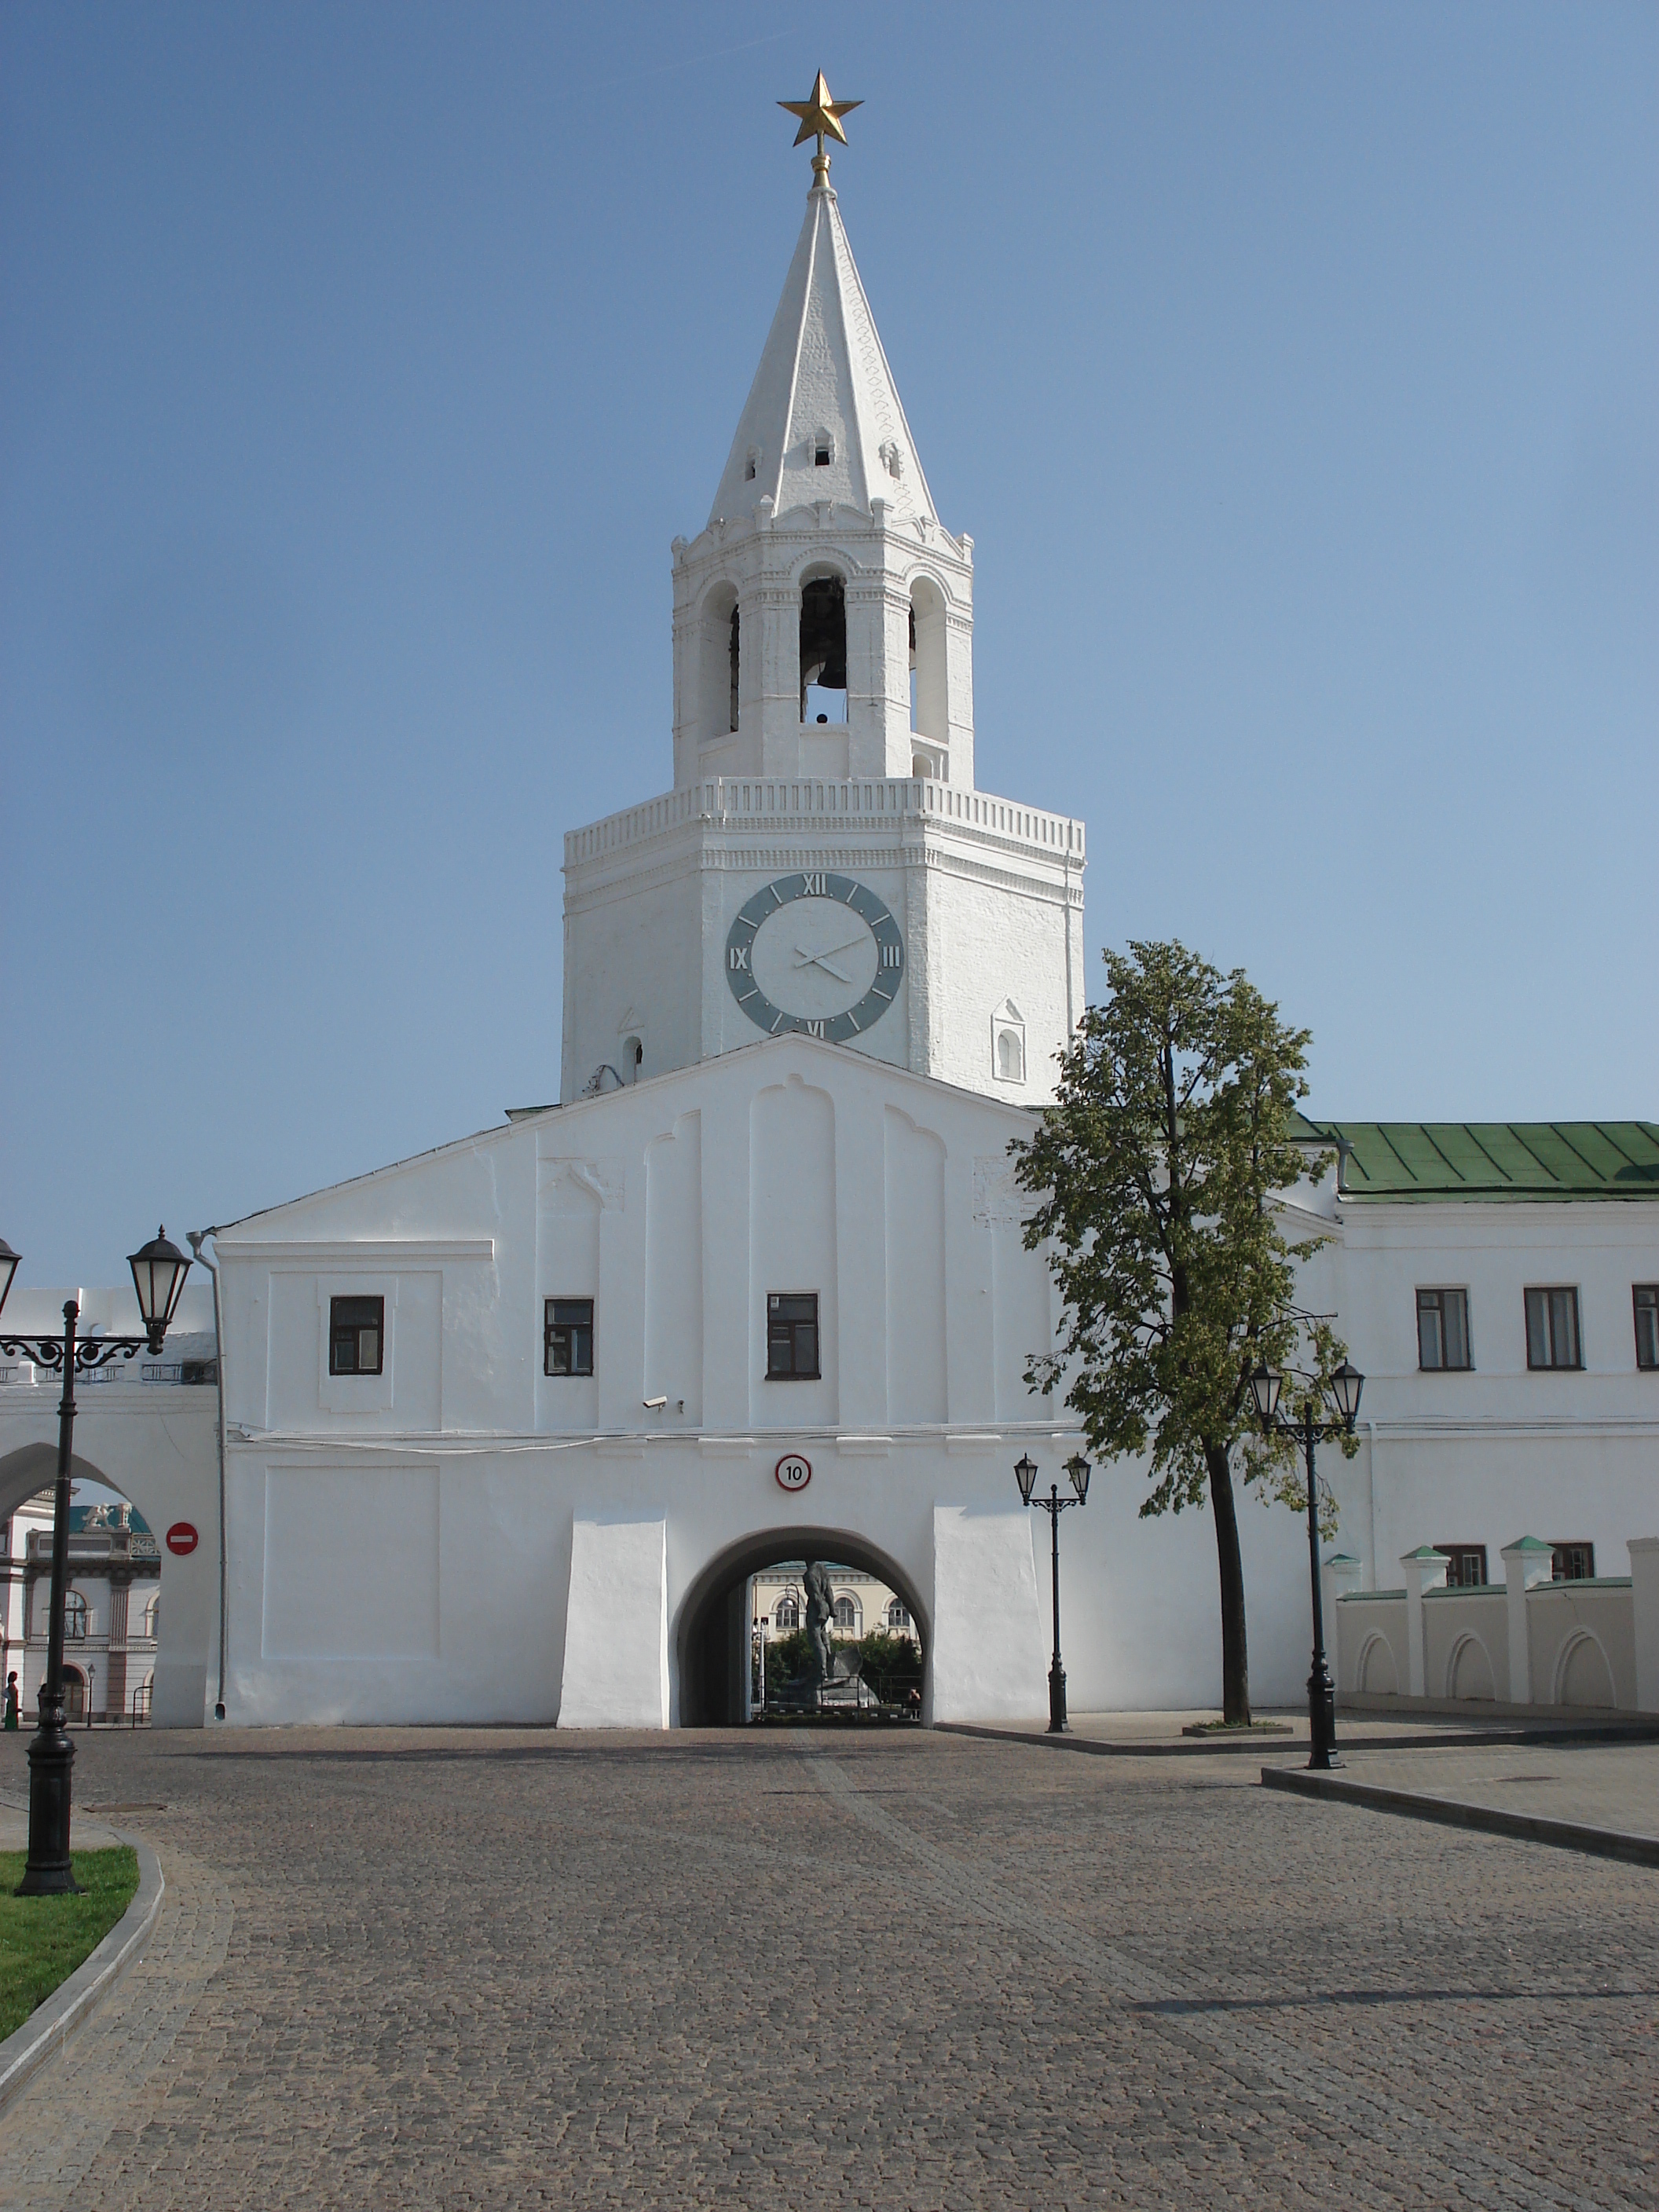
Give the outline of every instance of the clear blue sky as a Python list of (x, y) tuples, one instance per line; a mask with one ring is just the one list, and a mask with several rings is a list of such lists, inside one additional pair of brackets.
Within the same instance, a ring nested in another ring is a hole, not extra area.
[(225, 1220), (494, 1122), (558, 1092), (562, 833), (670, 782), (670, 539), (702, 527), (794, 242), (809, 171), (777, 106), (824, 67), (837, 96), (864, 98), (834, 171), (844, 215), (943, 519), (975, 538), (978, 781), (1088, 820), (1090, 945), (1170, 933), (1250, 975), (1315, 1036), (1315, 1109), (1361, 1118), (1659, 1115), (1659, 1016), (1655, 1002), (1659, 416), (1655, 415), (1659, 13), (1649, 5), (442, 7), (400, 5), (9, 6), (0, 23), (0, 708), (5, 800), (0, 1226), (36, 1283), (112, 1282), (143, 1236)]

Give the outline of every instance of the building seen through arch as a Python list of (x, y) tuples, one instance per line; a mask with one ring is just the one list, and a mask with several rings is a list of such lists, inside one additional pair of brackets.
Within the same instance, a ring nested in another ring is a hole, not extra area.
[[(70, 1721), (146, 1722), (150, 1717), (160, 1630), (161, 1545), (139, 1513), (105, 1486), (81, 1480), (73, 1485), (65, 1609), (64, 1670), (67, 1715)], [(26, 1499), (0, 1526), (0, 1681), (16, 1671), (23, 1724), (32, 1726), (47, 1664), (54, 1492), (47, 1488)]]

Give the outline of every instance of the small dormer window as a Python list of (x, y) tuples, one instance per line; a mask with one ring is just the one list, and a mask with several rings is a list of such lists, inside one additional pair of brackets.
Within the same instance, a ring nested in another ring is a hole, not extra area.
[(813, 465), (820, 467), (829, 467), (834, 459), (834, 441), (832, 434), (827, 431), (821, 430), (815, 435), (812, 444)]
[(751, 447), (748, 451), (745, 465), (745, 479), (749, 481), (757, 479), (760, 451), (757, 447)]

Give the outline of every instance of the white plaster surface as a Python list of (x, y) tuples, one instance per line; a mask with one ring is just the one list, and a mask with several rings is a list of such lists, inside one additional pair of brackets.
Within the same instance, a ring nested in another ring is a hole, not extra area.
[(934, 1649), (931, 1717), (935, 1721), (1025, 1718), (1047, 1711), (1047, 1656), (1042, 1635), (1042, 1610), (1033, 1554), (1033, 1516), (1016, 1504), (936, 1505), (933, 1514)]
[(669, 1721), (665, 1521), (578, 1514), (574, 1522), (559, 1725), (568, 1728), (666, 1728)]

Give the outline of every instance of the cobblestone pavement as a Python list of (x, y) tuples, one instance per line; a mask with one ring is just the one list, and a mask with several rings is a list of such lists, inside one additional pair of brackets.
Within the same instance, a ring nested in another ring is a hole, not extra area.
[[(921, 2212), (979, 2206), (1652, 2206), (1659, 2194), (1654, 2125), (1659, 1879), (1646, 1870), (1265, 1792), (1237, 1756), (1097, 1759), (945, 1735), (765, 1732), (649, 1737), (376, 1729), (93, 1737), (78, 1750), (78, 1802), (155, 1843), (170, 1886), (162, 1923), (141, 1966), (0, 2126), (0, 2203), (158, 2212), (174, 2207), (890, 2206)], [(21, 1781), (9, 1745), (0, 1788)]]

